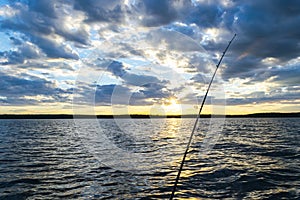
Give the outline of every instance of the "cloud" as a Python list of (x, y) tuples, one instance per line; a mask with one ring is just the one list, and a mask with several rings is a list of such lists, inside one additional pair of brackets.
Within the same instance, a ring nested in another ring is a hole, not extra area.
[(111, 1), (103, 0), (97, 0), (99, 1), (91, 0), (75, 0), (74, 3), (74, 9), (82, 11), (86, 14), (88, 18), (84, 21), (89, 22), (103, 22), (120, 23), (122, 22), (126, 13), (125, 13), (123, 1), (119, 0), (109, 0)]
[[(28, 5), (17, 3), (10, 5), (10, 8), (18, 10), (17, 14), (1, 20), (1, 28), (8, 31), (8, 34), (12, 34), (16, 32), (20, 33), (22, 37), (22, 40), (12, 37), (11, 38), (12, 42), (24, 43), (29, 42), (35, 45), (45, 53), (48, 57), (53, 58), (80, 59), (78, 55), (66, 42), (68, 41), (83, 45), (89, 45), (89, 35), (87, 30), (87, 26), (72, 26), (65, 22), (72, 23), (68, 19), (67, 4), (64, 4), (60, 1), (51, 2), (42, 0), (40, 1), (31, 1)], [(77, 22), (81, 22), (78, 19)], [(72, 20), (76, 21), (75, 18)]]
[(186, 21), (190, 22), (188, 23), (193, 23), (201, 27), (218, 27), (222, 21), (222, 16), (224, 12), (220, 5), (212, 3), (209, 3), (209, 0), (207, 3), (203, 3), (196, 6), (185, 20)]
[[(228, 64), (223, 70), (222, 68), (222, 78), (226, 80), (233, 78), (240, 78), (244, 79), (247, 78), (251, 78), (255, 77), (256, 70), (261, 69), (267, 68), (262, 62), (261, 64), (261, 59), (258, 58), (253, 56), (246, 56), (246, 57), (239, 59), (234, 59), (227, 61)], [(230, 61), (233, 63), (228, 63)]]
[(177, 51), (182, 53), (187, 52), (199, 51), (200, 52), (203, 50), (195, 41), (190, 38), (175, 32), (175, 33), (169, 30), (159, 29), (160, 30), (155, 30), (148, 33), (147, 35), (147, 39), (150, 44), (154, 47), (165, 48), (169, 51)]
[(79, 55), (68, 45), (63, 44), (62, 46), (58, 41), (48, 37), (34, 37), (33, 35), (32, 39), (47, 55), (48, 57), (53, 58), (58, 58), (75, 59), (75, 60), (79, 59)]
[(11, 37), (9, 38), (14, 45), (18, 45), (17, 46), (22, 44), (22, 40), (19, 39), (14, 37)]
[[(117, 61), (113, 61), (107, 68), (107, 70), (117, 77), (122, 79), (124, 85), (120, 86), (118, 84), (118, 89), (122, 94), (124, 90), (126, 94), (131, 96), (131, 101), (137, 103), (145, 103), (147, 100), (155, 98), (167, 98), (171, 96), (171, 92), (167, 88), (167, 86), (170, 82), (166, 80), (161, 80), (154, 76), (139, 74), (130, 73), (124, 69), (123, 63)], [(100, 89), (105, 89), (103, 94), (107, 94), (107, 88), (112, 89), (116, 86), (110, 85)], [(139, 87), (138, 91), (133, 91), (130, 89), (128, 89), (132, 87)], [(120, 91), (120, 87), (122, 87), (121, 89)], [(123, 88), (126, 87), (127, 89)], [(127, 102), (122, 102), (125, 103)]]
[(279, 103), (281, 102), (285, 104), (295, 104), (299, 103), (297, 101), (300, 93), (299, 91), (296, 93), (289, 93), (281, 94), (283, 93), (278, 93), (271, 95), (263, 93), (262, 93), (258, 96), (256, 96), (256, 93), (254, 93), (250, 94), (255, 96), (250, 96), (250, 95), (246, 98), (227, 98), (226, 100), (226, 104), (229, 105), (239, 105), (252, 104), (271, 103)]
[[(22, 78), (10, 75), (0, 72), (0, 96), (7, 98), (0, 99), (1, 105), (26, 105), (35, 104), (43, 102), (58, 102), (69, 101), (63, 97), (63, 94), (70, 94), (73, 92), (70, 90), (63, 90), (56, 87), (54, 83), (31, 75), (26, 75), (26, 79), (24, 73)], [(45, 100), (41, 99), (39, 100), (35, 98), (38, 96), (42, 96), (47, 97)]]
[(113, 61), (108, 65), (107, 70), (111, 72), (112, 72), (112, 74), (118, 77), (122, 77), (126, 72), (122, 63), (117, 61)]
[[(113, 91), (117, 86), (125, 95), (132, 94), (132, 104), (138, 104), (147, 103), (174, 95), (175, 89), (170, 86), (171, 82), (162, 78), (149, 73), (140, 73), (130, 69), (117, 59), (119, 55), (127, 54), (121, 58), (144, 57), (155, 60), (157, 65), (164, 65), (180, 69), (190, 84), (205, 82), (204, 78), (209, 77), (215, 66), (206, 60), (218, 61), (222, 52), (235, 32), (238, 36), (228, 51), (220, 70), (221, 75), (226, 85), (235, 79), (244, 80), (242, 88), (259, 84), (268, 84), (268, 91), (259, 90), (250, 94), (241, 94), (240, 99), (229, 95), (229, 104), (247, 104), (251, 102), (260, 102), (283, 101), (284, 98), (294, 100), (299, 91), (295, 89), (299, 84), (299, 72), (300, 38), (300, 30), (297, 26), (300, 22), (300, 2), (296, 0), (252, 1), (218, 0), (208, 1), (134, 0), (125, 1), (117, 0), (108, 1), (104, 0), (73, 0), (61, 1), (33, 0), (31, 1), (9, 1), (8, 5), (1, 6), (0, 11), (1, 31), (7, 35), (10, 41), (6, 43), (0, 53), (1, 68), (9, 71), (22, 70), (18, 75), (1, 72), (1, 96), (8, 97), (0, 100), (15, 103), (36, 103), (43, 100), (35, 100), (27, 97), (49, 94), (52, 99), (46, 101), (70, 101), (62, 95), (68, 95), (69, 91), (60, 88), (54, 84), (56, 78), (63, 82), (64, 76), (50, 76), (57, 73), (57, 69), (66, 70), (73, 70), (80, 67), (77, 61), (94, 51), (98, 53), (103, 60), (91, 63), (90, 67), (99, 68), (108, 72), (123, 85), (112, 84), (80, 87), (82, 95), (91, 93), (93, 88), (97, 88), (96, 100), (103, 103), (109, 103)], [(202, 49), (196, 44), (201, 44), (207, 51), (209, 56), (201, 59), (200, 53)], [(191, 37), (197, 41), (179, 40), (178, 35)], [(47, 81), (43, 76), (37, 77), (28, 74), (42, 74), (47, 75)], [(199, 56), (193, 56), (190, 52), (198, 52)], [(169, 62), (175, 56), (178, 62)], [(157, 71), (163, 72), (163, 66)], [(176, 35), (174, 31), (182, 33)], [(112, 44), (105, 47), (105, 43)], [(152, 48), (152, 52), (146, 50)], [(240, 88), (236, 87), (237, 93)], [(153, 27), (157, 28), (155, 32)]]
[[(16, 51), (12, 51), (0, 52), (0, 55), (6, 58), (7, 60), (7, 61), (0, 63), (5, 65), (12, 64), (23, 64), (26, 59), (32, 59), (39, 58), (43, 55), (41, 51), (38, 47), (33, 44), (28, 42), (24, 42), (23, 44), (19, 45), (18, 49)], [(19, 42), (14, 40), (13, 39), (14, 43), (20, 44), (19, 43)]]
[(294, 65), (278, 66), (270, 68), (268, 70), (258, 73), (255, 74), (255, 78), (253, 78), (252, 82), (261, 82), (271, 78), (271, 80), (269, 80), (273, 83), (277, 83), (278, 84), (286, 87), (291, 86), (298, 86), (300, 85), (300, 81), (299, 77), (300, 73), (300, 63), (296, 65)]
[(102, 85), (80, 85), (82, 86), (77, 85), (76, 98), (76, 104), (96, 105), (100, 106), (101, 105), (115, 105), (113, 106), (120, 105), (151, 105), (156, 102), (161, 100), (163, 98), (167, 98), (171, 97), (171, 93), (169, 91), (165, 90), (158, 84), (153, 83), (149, 83), (142, 86), (137, 90), (131, 89), (126, 85), (118, 85), (114, 84)]
[(143, 25), (152, 27), (154, 26), (158, 26), (167, 24), (172, 22), (179, 18), (186, 13), (187, 13), (188, 9), (191, 5), (191, 1), (185, 1), (181, 0), (177, 1), (165, 0), (141, 0), (137, 2), (135, 6), (138, 11), (138, 14)]
[(258, 68), (267, 70), (267, 66), (262, 64), (261, 61), (265, 58), (276, 58), (282, 63), (298, 57), (300, 52), (299, 40), (300, 36), (299, 28), (297, 26), (300, 22), (300, 16), (299, 12), (300, 2), (291, 0), (283, 2), (275, 0), (277, 1), (241, 1), (237, 2), (238, 10), (234, 13), (232, 15), (233, 20), (231, 26), (227, 27), (238, 33), (238, 37), (231, 48), (237, 59), (231, 59), (229, 61), (231, 66), (224, 71), (224, 78), (228, 78), (232, 71), (236, 71), (243, 70), (245, 65), (247, 66), (248, 76), (252, 76), (251, 74)]
[(50, 18), (55, 18), (57, 15), (56, 10), (56, 6), (58, 6), (57, 2), (58, 4), (59, 2), (55, 0), (53, 1), (55, 2), (51, 2), (44, 0), (31, 0), (28, 5), (31, 11), (35, 12), (40, 13)]
[(123, 63), (118, 61), (113, 61), (108, 65), (106, 70), (110, 72), (118, 78), (121, 78), (124, 82), (124, 84), (134, 86), (138, 86), (147, 87), (147, 84), (149, 87), (149, 83), (152, 86), (157, 85), (155, 86), (161, 85), (161, 87), (160, 89), (170, 82), (166, 80), (161, 80), (154, 76), (140, 74), (136, 74), (132, 73), (125, 69), (125, 67)]
[[(111, 99), (112, 101), (112, 95), (114, 90), (116, 86), (115, 84), (112, 84), (108, 85), (97, 85), (96, 88), (95, 99), (95, 103), (98, 105), (110, 105), (112, 104)], [(127, 93), (131, 91), (126, 87), (120, 86), (117, 87), (121, 87), (120, 90), (121, 91), (124, 93)], [(119, 94), (120, 96), (120, 93)]]
[(109, 72), (119, 80), (120, 80), (119, 84), (100, 84), (92, 83), (90, 84), (82, 82), (77, 82), (75, 92), (77, 97), (75, 101), (82, 104), (89, 104), (93, 105), (95, 100), (95, 105), (114, 105), (118, 104), (123, 105), (150, 105), (162, 99), (171, 97), (173, 95), (172, 90), (168, 88), (170, 83), (168, 80), (162, 80), (155, 76), (143, 74), (137, 74), (131, 71), (125, 67), (123, 63), (119, 61), (115, 61), (101, 60), (98, 66), (104, 72)]
[(176, 22), (166, 26), (165, 25), (166, 29), (178, 32), (191, 38), (195, 40), (196, 41), (201, 41), (203, 39), (203, 35), (200, 30), (200, 29), (197, 25), (192, 23), (193, 24), (187, 24), (180, 22)]
[(282, 65), (289, 60), (299, 57), (300, 49), (299, 43), (300, 35), (298, 25), (300, 22), (299, 1), (291, 0), (285, 2), (277, 1), (231, 1), (228, 6), (218, 1), (198, 1), (191, 9), (189, 13), (180, 18), (176, 18), (177, 22), (168, 25), (167, 29), (175, 30), (201, 41), (205, 48), (213, 54), (220, 52), (221, 53), (234, 33), (239, 35), (232, 45), (224, 61), (227, 66), (222, 72), (222, 77), (227, 80), (233, 77), (248, 78), (254, 78), (257, 70), (267, 70), (270, 66), (261, 61), (266, 58), (276, 58)]

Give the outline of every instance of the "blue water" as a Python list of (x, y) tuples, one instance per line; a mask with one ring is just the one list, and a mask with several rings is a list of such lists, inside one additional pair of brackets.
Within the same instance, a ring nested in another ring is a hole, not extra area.
[[(85, 119), (75, 121), (66, 119), (48, 120), (0, 120), (0, 199), (165, 199), (169, 197), (194, 119), (120, 119), (116, 121), (112, 119), (99, 119), (98, 121)], [(300, 199), (300, 118), (250, 118), (248, 119), (226, 119), (226, 124), (221, 132), (212, 133), (207, 140), (207, 134), (209, 130), (210, 119), (201, 119), (184, 167), (176, 193), (176, 199)]]

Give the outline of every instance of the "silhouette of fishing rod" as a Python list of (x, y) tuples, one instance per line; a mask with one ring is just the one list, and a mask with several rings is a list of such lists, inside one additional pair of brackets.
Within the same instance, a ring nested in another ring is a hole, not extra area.
[(181, 162), (175, 182), (173, 186), (173, 189), (170, 197), (169, 200), (172, 200), (174, 197), (177, 186), (184, 163), (189, 150), (190, 145), (192, 141), (193, 136), (199, 120), (201, 112), (208, 94), (210, 88), (217, 71), (229, 47), (236, 36), (236, 34), (234, 34), (233, 38), (230, 40), (219, 61), (217, 65), (213, 75), (209, 84), (205, 95), (202, 101), (202, 103), (198, 113), (189, 139), (184, 155)]

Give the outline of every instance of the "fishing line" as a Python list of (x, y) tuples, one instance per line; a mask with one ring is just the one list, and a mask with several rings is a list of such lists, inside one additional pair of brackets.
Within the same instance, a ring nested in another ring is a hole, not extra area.
[(222, 60), (226, 53), (229, 47), (236, 36), (236, 34), (234, 34), (233, 38), (230, 40), (219, 61), (217, 65), (213, 75), (209, 84), (205, 95), (202, 101), (202, 103), (196, 118), (191, 134), (189, 138), (185, 152), (182, 159), (178, 173), (176, 177), (175, 183), (174, 183), (171, 195), (169, 199), (172, 200), (174, 197), (177, 186), (184, 163), (189, 150), (190, 145), (192, 141), (193, 136), (199, 120), (201, 112), (208, 94), (210, 88), (217, 71), (222, 61)]

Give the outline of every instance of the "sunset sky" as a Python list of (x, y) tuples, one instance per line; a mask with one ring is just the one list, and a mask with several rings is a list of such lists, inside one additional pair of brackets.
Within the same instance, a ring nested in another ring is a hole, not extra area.
[(73, 114), (124, 114), (128, 113), (143, 114), (187, 114), (196, 113), (212, 74), (219, 59), (232, 36), (236, 33), (236, 38), (226, 55), (220, 68), (205, 107), (204, 113), (212, 113), (242, 114), (264, 112), (300, 112), (300, 0), (192, 0), (127, 0), (123, 1), (113, 0), (26, 0), (0, 0), (0, 106), (0, 114)]

